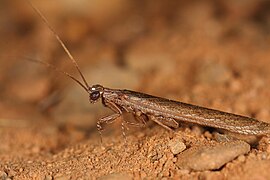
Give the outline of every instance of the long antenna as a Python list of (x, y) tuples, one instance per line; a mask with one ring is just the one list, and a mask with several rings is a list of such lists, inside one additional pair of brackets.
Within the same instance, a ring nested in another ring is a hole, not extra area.
[(53, 69), (54, 70), (67, 76), (72, 79), (76, 82), (88, 92), (88, 88), (84, 85), (78, 80), (74, 77), (68, 73), (58, 68), (51, 64), (40, 60), (34, 59), (27, 57), (25, 57), (23, 58), (29, 61), (36, 62), (34, 63), (39, 63), (48, 67), (49, 68)]
[(30, 0), (26, 0), (34, 10), (40, 17), (43, 21), (48, 27), (53, 34), (64, 50), (69, 57), (72, 62), (75, 66), (79, 73), (84, 83), (89, 90), (89, 86), (78, 65), (76, 61), (64, 43), (52, 27), (49, 23), (47, 19), (45, 17), (41, 12), (41, 11), (36, 8), (31, 2)]

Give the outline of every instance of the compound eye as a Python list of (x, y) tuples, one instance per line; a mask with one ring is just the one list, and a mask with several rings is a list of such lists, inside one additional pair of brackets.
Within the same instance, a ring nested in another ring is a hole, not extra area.
[(99, 91), (95, 91), (90, 94), (90, 99), (94, 101), (98, 100), (100, 96), (100, 92)]

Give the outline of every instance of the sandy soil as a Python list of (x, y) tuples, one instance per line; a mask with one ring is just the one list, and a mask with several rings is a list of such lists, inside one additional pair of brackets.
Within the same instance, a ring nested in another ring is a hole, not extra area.
[[(78, 75), (68, 58), (48, 29), (24, 0), (0, 2), (0, 115), (0, 178), (5, 179), (132, 179), (170, 179), (269, 179), (270, 157), (269, 138), (249, 139), (250, 145), (242, 141), (234, 140), (227, 142), (217, 141), (214, 137), (216, 130), (188, 124), (184, 124), (172, 133), (150, 121), (145, 128), (130, 127), (126, 134), (126, 139), (122, 137), (121, 119), (116, 123), (107, 125), (102, 135), (102, 144), (96, 126), (96, 120), (112, 112), (99, 103), (94, 105), (89, 103), (87, 93), (80, 87), (65, 77), (34, 63), (24, 61), (27, 57), (47, 61), (72, 74)], [(230, 0), (208, 1), (155, 1), (98, 0), (90, 1), (43, 1), (32, 0), (46, 16), (73, 54), (90, 84), (101, 84), (107, 87), (130, 89), (158, 96), (253, 117), (270, 123), (270, 12), (270, 3), (264, 0), (234, 1)], [(124, 118), (132, 121), (132, 117), (125, 114)]]

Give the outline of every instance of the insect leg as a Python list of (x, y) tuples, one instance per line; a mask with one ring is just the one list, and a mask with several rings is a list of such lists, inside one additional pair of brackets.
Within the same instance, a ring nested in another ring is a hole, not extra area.
[(138, 111), (139, 112), (135, 111), (134, 110), (133, 115), (134, 119), (132, 119), (136, 121), (135, 122), (125, 121), (125, 124), (138, 127), (145, 127), (146, 125), (146, 121), (148, 120), (146, 115), (145, 115)]
[(110, 102), (106, 102), (106, 106), (108, 107), (115, 112), (116, 112), (116, 113), (102, 118), (97, 121), (97, 129), (99, 133), (101, 138), (101, 143), (102, 141), (102, 124), (104, 123), (109, 124), (107, 123), (111, 123), (116, 119), (121, 116), (122, 112), (114, 103)]
[(104, 123), (108, 124), (111, 123), (116, 119), (122, 115), (117, 113), (115, 114), (114, 114), (101, 118), (97, 123), (97, 125), (98, 131), (102, 131), (103, 130), (102, 127), (103, 122)]
[(164, 124), (170, 127), (174, 128), (178, 128), (179, 127), (179, 123), (177, 122), (172, 118), (167, 118), (163, 117), (159, 116), (161, 117), (155, 117)]
[(127, 128), (124, 120), (122, 120), (121, 126), (122, 130), (122, 134), (124, 138), (125, 144), (126, 146), (127, 142), (126, 135), (125, 131)]
[(153, 121), (155, 122), (166, 129), (170, 131), (172, 131), (172, 129), (161, 121), (163, 120), (159, 118), (152, 115), (149, 115), (148, 118)]
[(120, 117), (121, 114), (117, 113), (110, 115), (102, 118), (98, 120), (96, 125), (97, 127), (97, 129), (100, 135), (101, 143), (103, 142), (102, 137), (102, 129), (103, 131), (102, 124), (104, 123), (108, 124), (113, 122), (113, 121), (119, 117)]
[(141, 123), (145, 126), (146, 125), (146, 121), (148, 120), (146, 115), (144, 114), (140, 111), (135, 111), (135, 112), (134, 116), (136, 120), (139, 120), (137, 121)]
[(140, 123), (136, 123), (127, 121), (125, 121), (125, 124), (132, 126), (139, 127), (145, 127), (145, 125)]
[[(115, 103), (111, 102), (105, 102), (106, 107), (107, 106), (118, 114), (120, 115), (118, 116), (122, 115), (122, 111)], [(126, 125), (126, 121), (122, 119), (121, 127), (122, 129), (122, 134), (124, 138), (125, 142), (126, 145), (127, 143), (125, 130), (127, 129)]]

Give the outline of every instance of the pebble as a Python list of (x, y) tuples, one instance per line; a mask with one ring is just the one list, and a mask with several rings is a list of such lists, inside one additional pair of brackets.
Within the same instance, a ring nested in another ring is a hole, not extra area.
[(247, 158), (243, 155), (240, 155), (238, 158), (239, 163), (240, 162), (244, 162), (246, 159)]
[(243, 141), (230, 141), (225, 143), (214, 145), (216, 146), (196, 147), (192, 147), (177, 156), (178, 160), (175, 164), (181, 169), (188, 169), (196, 171), (201, 171), (218, 169), (220, 168), (227, 163), (239, 156), (248, 153), (250, 150), (250, 145), (247, 143)]
[(53, 180), (53, 177), (50, 175), (46, 175), (45, 178), (45, 180)]
[(174, 155), (178, 154), (186, 149), (186, 145), (180, 140), (182, 139), (176, 138), (172, 139), (168, 142), (168, 145), (171, 151)]
[(2, 179), (6, 179), (7, 178), (7, 174), (3, 171), (0, 171), (0, 178)]

